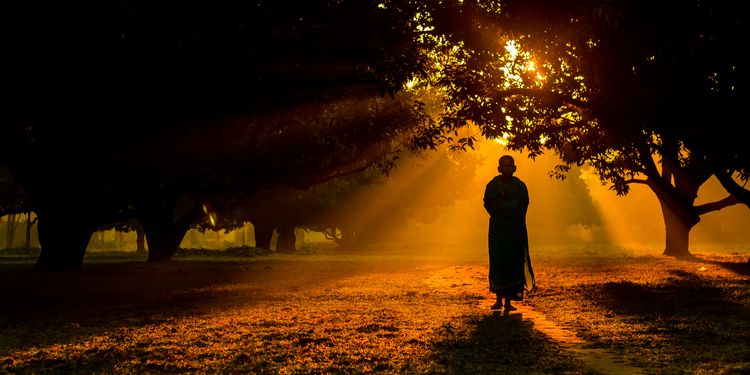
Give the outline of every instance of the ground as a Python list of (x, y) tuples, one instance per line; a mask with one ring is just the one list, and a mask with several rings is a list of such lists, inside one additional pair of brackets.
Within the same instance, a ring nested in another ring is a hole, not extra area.
[[(487, 310), (492, 301), (486, 289), (486, 258), (481, 249), (460, 256), (452, 252), (391, 248), (363, 249), (346, 253), (309, 251), (298, 255), (259, 254), (235, 252), (209, 256), (200, 252), (185, 253), (170, 262), (148, 263), (132, 254), (90, 254), (83, 269), (75, 272), (30, 272), (31, 257), (0, 257), (0, 373), (311, 373), (439, 373), (560, 374), (615, 373), (591, 362), (587, 352), (606, 351), (642, 373), (750, 373), (750, 270), (744, 263), (747, 253), (699, 254), (689, 260), (636, 254), (610, 249), (561, 249), (532, 252), (538, 287), (520, 304), (520, 313), (504, 314)], [(572, 351), (568, 336), (583, 343)], [(552, 326), (566, 334), (558, 335), (545, 326)]]

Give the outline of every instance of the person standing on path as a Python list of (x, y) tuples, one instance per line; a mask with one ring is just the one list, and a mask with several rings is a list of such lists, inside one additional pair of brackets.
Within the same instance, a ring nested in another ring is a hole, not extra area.
[(489, 244), (489, 290), (497, 295), (497, 302), (490, 308), (495, 310), (503, 308), (507, 311), (517, 310), (510, 301), (522, 301), (525, 291), (531, 291), (535, 285), (535, 280), (529, 254), (526, 221), (526, 214), (529, 203), (528, 191), (524, 182), (513, 175), (517, 169), (514, 160), (510, 155), (504, 155), (499, 160), (498, 170), (500, 174), (492, 179), (486, 186), (484, 197), (484, 206), (490, 216), (488, 240)]

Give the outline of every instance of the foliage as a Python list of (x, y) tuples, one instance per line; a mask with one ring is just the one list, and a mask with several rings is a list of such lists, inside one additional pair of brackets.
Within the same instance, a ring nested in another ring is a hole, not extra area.
[(30, 203), (23, 190), (6, 166), (0, 163), (0, 217), (10, 214), (16, 214), (30, 211)]
[[(406, 1), (379, 8), (380, 1), (321, 1), (310, 2), (280, 1), (242, 2), (185, 1), (121, 2), (40, 5), (35, 2), (7, 5), (4, 13), (14, 15), (3, 26), (3, 43), (14, 58), (3, 73), (9, 80), (3, 89), (10, 99), (2, 105), (0, 156), (30, 197), (48, 235), (42, 235), (43, 249), (67, 248), (54, 253), (81, 252), (87, 233), (102, 225), (136, 218), (144, 225), (150, 249), (163, 248), (161, 259), (168, 257), (182, 231), (198, 219), (205, 201), (227, 210), (254, 191), (273, 185), (307, 186), (374, 164), (389, 167), (388, 154), (420, 127), (431, 121), (413, 98), (397, 94), (401, 86), (421, 65), (409, 26), (416, 10)], [(52, 231), (74, 233), (78, 243), (56, 244)], [(48, 56), (68, 56), (64, 59), (52, 59)], [(78, 212), (72, 220), (62, 219)]]
[[(500, 14), (485, 11), (477, 2), (463, 2), (474, 10), (468, 22), (484, 32), (495, 43), (482, 43), (446, 28), (434, 18), (434, 37), (445, 42), (445, 53), (434, 58), (434, 78), (424, 85), (438, 84), (445, 88), (445, 110), (436, 132), (457, 136), (459, 145), (471, 147), (475, 141), (475, 135), (460, 136), (458, 131), (470, 124), (478, 125), (484, 137), (502, 139), (511, 149), (526, 150), (533, 157), (547, 150), (556, 152), (564, 163), (551, 173), (562, 178), (572, 164), (593, 166), (601, 180), (619, 194), (626, 194), (633, 183), (647, 184), (660, 200), (667, 222), (667, 254), (687, 253), (686, 233), (700, 220), (700, 215), (726, 207), (747, 198), (747, 192), (731, 179), (731, 173), (742, 170), (743, 148), (734, 140), (724, 142), (732, 132), (733, 118), (740, 118), (746, 90), (746, 57), (736, 52), (747, 46), (748, 6), (741, 2), (666, 1), (656, 4), (646, 1), (503, 1)], [(694, 204), (700, 186), (713, 174), (729, 175), (723, 181), (732, 197), (699, 206)]]

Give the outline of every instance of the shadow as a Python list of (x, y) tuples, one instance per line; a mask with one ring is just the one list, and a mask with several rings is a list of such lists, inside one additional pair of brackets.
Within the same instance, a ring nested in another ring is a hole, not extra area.
[(432, 346), (434, 361), (440, 367), (434, 372), (454, 374), (515, 374), (538, 373), (552, 374), (559, 373), (581, 373), (582, 367), (571, 355), (562, 351), (555, 341), (533, 329), (533, 322), (523, 321), (522, 314), (513, 312), (509, 314), (503, 311), (494, 311), (488, 315), (472, 315), (460, 321), (446, 323), (436, 332), (437, 336)]
[[(750, 340), (750, 311), (746, 304), (749, 285), (747, 281), (725, 281), (720, 288), (714, 280), (704, 279), (700, 275), (680, 270), (670, 270), (666, 282), (655, 284), (640, 284), (629, 282), (612, 282), (585, 286), (582, 291), (583, 297), (621, 317), (616, 320), (644, 327), (635, 333), (637, 340), (647, 340), (650, 347), (662, 347), (671, 357), (668, 361), (677, 361), (688, 366), (696, 366), (711, 360), (721, 360), (731, 363), (750, 361), (750, 351), (746, 345)], [(634, 338), (627, 336), (611, 338), (623, 345), (631, 345), (626, 341)]]
[(750, 276), (750, 262), (746, 260), (736, 261), (738, 262), (726, 261), (719, 261), (707, 259), (698, 256), (692, 255), (676, 257), (674, 258), (683, 261), (704, 264), (708, 264), (715, 265), (719, 266), (736, 274), (744, 276)]
[(750, 276), (750, 262), (731, 262), (711, 261), (707, 261), (708, 263), (717, 265), (730, 271), (736, 274), (744, 276)]
[(172, 261), (156, 263), (139, 262), (87, 264), (82, 270), (58, 272), (37, 272), (29, 270), (26, 265), (4, 265), (0, 277), (0, 337), (0, 358), (12, 351), (80, 341), (95, 336), (125, 328), (159, 324), (187, 317), (207, 314), (219, 310), (289, 300), (292, 304), (296, 295), (326, 283), (379, 269), (388, 272), (414, 268), (413, 262), (378, 264), (363, 262), (338, 261), (271, 260), (244, 262), (212, 261)]

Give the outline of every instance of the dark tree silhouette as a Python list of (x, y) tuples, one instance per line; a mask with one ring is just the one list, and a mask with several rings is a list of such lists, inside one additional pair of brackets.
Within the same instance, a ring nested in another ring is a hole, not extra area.
[[(446, 33), (445, 40), (454, 53), (452, 58), (446, 60), (441, 81), (447, 88), (445, 115), (441, 122), (441, 131), (446, 134), (472, 122), (479, 126), (486, 137), (507, 137), (511, 149), (527, 149), (532, 156), (547, 150), (554, 150), (566, 164), (558, 167), (555, 172), (563, 175), (573, 164), (593, 166), (603, 182), (608, 182), (618, 194), (627, 194), (630, 184), (644, 184), (652, 190), (661, 204), (666, 230), (665, 255), (688, 255), (689, 230), (698, 223), (701, 215), (738, 203), (745, 193), (728, 175), (740, 171), (740, 180), (746, 181), (747, 161), (739, 141), (729, 139), (734, 121), (729, 118), (740, 113), (748, 87), (746, 83), (747, 59), (738, 53), (747, 45), (748, 6), (741, 2), (703, 1), (541, 1), (504, 1), (501, 14), (482, 12), (485, 8), (474, 6), (474, 17), (470, 20), (495, 39), (494, 47), (454, 33)], [(697, 189), (715, 173), (732, 194), (719, 201), (696, 206)], [(470, 146), (474, 139), (467, 137), (460, 142)], [(515, 41), (515, 49), (505, 43)]]
[[(228, 206), (255, 190), (274, 185), (308, 186), (383, 160), (384, 151), (427, 119), (413, 100), (393, 95), (421, 65), (409, 25), (416, 11), (407, 2), (379, 8), (379, 2), (343, 1), (264, 1), (249, 3), (241, 1), (121, 1), (63, 4), (32, 1), (2, 5), (2, 42), (11, 58), (3, 71), (4, 87), (0, 140), (0, 157), (26, 192), (39, 218), (38, 227), (42, 249), (37, 268), (79, 268), (91, 233), (99, 226), (137, 218), (146, 234), (150, 260), (170, 259), (186, 230), (201, 217), (200, 206), (206, 201)], [(342, 116), (335, 107), (360, 103), (362, 111)], [(365, 111), (387, 109), (383, 118)]]

